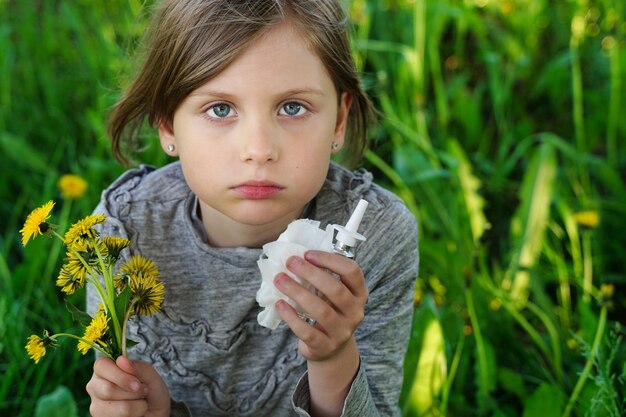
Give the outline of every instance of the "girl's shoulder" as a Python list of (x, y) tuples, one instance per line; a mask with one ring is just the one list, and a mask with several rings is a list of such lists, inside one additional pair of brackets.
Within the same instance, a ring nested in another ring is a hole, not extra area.
[(415, 217), (406, 206), (402, 199), (376, 182), (371, 172), (364, 169), (353, 171), (332, 162), (328, 175), (320, 196), (323, 201), (322, 205), (333, 206), (342, 202), (345, 207), (345, 214), (349, 215), (362, 198), (369, 203), (366, 212), (367, 217), (396, 217), (410, 223), (415, 222)]
[(127, 170), (102, 192), (100, 204), (105, 206), (110, 213), (117, 211), (124, 206), (147, 201), (156, 203), (187, 199), (191, 191), (185, 182), (180, 163), (175, 162), (159, 168), (147, 165), (142, 165), (137, 168)]

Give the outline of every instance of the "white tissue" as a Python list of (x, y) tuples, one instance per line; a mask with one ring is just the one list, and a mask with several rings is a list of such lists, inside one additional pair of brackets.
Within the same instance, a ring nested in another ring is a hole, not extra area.
[(287, 259), (291, 256), (303, 257), (306, 250), (318, 250), (332, 252), (333, 229), (330, 225), (324, 230), (319, 228), (320, 222), (307, 219), (300, 219), (292, 222), (276, 241), (268, 243), (263, 246), (263, 253), (257, 262), (262, 276), (261, 285), (256, 295), (256, 302), (265, 309), (257, 315), (258, 324), (271, 329), (277, 328), (281, 320), (275, 308), (275, 303), (282, 298), (300, 312), (299, 306), (292, 300), (277, 290), (273, 283), (274, 277), (280, 272), (285, 273), (301, 284), (302, 280), (287, 269), (285, 265)]

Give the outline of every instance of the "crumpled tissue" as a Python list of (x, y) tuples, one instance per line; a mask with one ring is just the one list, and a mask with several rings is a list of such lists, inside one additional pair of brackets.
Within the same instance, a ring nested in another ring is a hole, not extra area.
[(302, 312), (297, 303), (280, 292), (273, 284), (274, 277), (280, 272), (285, 273), (301, 284), (307, 286), (307, 283), (288, 270), (285, 265), (287, 260), (290, 256), (304, 257), (304, 253), (309, 250), (317, 250), (332, 252), (334, 231), (333, 226), (329, 224), (324, 231), (319, 227), (321, 222), (308, 219), (300, 219), (292, 222), (276, 241), (263, 245), (263, 253), (257, 263), (262, 276), (261, 286), (256, 294), (256, 302), (265, 309), (257, 315), (258, 324), (271, 329), (276, 329), (280, 323), (281, 319), (276, 310), (275, 303), (281, 299), (286, 301), (298, 311)]

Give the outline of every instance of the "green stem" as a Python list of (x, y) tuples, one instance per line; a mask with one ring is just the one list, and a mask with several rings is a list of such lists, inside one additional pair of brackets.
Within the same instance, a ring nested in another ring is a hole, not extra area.
[(122, 330), (122, 342), (121, 346), (122, 354), (123, 356), (127, 357), (127, 324), (129, 320), (133, 310), (136, 300), (133, 300), (129, 305), (125, 314)]
[(611, 83), (609, 105), (607, 128), (607, 155), (609, 163), (612, 167), (617, 168), (618, 160), (617, 138), (619, 126), (620, 104), (620, 98), (622, 94), (621, 66), (620, 61), (620, 41), (614, 41), (609, 50), (610, 72)]
[(591, 251), (591, 234), (585, 230), (583, 233), (583, 300), (588, 303), (589, 303), (591, 299), (591, 295), (593, 287), (593, 269)]
[(592, 346), (588, 357), (582, 372), (569, 399), (562, 417), (569, 417), (576, 402), (590, 374), (593, 363), (597, 355), (600, 344), (605, 331), (607, 316), (607, 307), (603, 306), (601, 310), (598, 325)]
[(103, 354), (111, 359), (115, 360), (108, 352), (104, 350), (96, 344), (81, 337), (72, 334), (66, 333), (58, 333), (48, 337), (52, 340), (56, 340), (57, 337), (67, 337), (75, 339), (83, 342), (89, 345)]
[(569, 45), (571, 60), (572, 86), (571, 84), (573, 102), (572, 115), (574, 124), (577, 150), (582, 155), (586, 150), (586, 144), (583, 103), (583, 96), (582, 73), (580, 59), (579, 48), (584, 32), (584, 28), (580, 28), (579, 25), (584, 25), (583, 7), (580, 3), (579, 5), (579, 11), (574, 14), (572, 25), (572, 32)]
[(451, 363), (450, 370), (444, 384), (442, 391), (440, 411), (442, 416), (446, 416), (447, 410), (448, 400), (452, 385), (459, 367), (460, 362), (465, 339), (465, 336), (463, 332), (461, 332), (461, 336), (457, 345), (453, 359)]
[(107, 266), (100, 252), (96, 241), (92, 239), (92, 243), (98, 258), (105, 283), (105, 289), (107, 294), (107, 298), (110, 303), (110, 312), (112, 319), (115, 336), (118, 346), (121, 346), (122, 342), (122, 330), (118, 319), (114, 301), (115, 299), (115, 292), (111, 268)]
[(485, 399), (488, 397), (489, 377), (486, 351), (485, 346), (474, 305), (474, 303), (470, 287), (465, 290), (465, 295), (467, 307), (471, 322), (476, 343), (476, 347), (479, 366), (479, 370), (481, 382), (481, 386), (479, 388), (480, 395)]
[(556, 328), (546, 313), (533, 303), (527, 301), (527, 306), (543, 323), (550, 337), (552, 346), (552, 364), (558, 380), (561, 384), (563, 382), (562, 363), (562, 359), (561, 350), (559, 342), (559, 336)]

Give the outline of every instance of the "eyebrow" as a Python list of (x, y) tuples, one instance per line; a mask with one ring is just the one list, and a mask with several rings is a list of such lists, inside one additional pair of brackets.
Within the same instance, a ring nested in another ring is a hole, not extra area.
[[(310, 87), (303, 87), (305, 88), (300, 88), (288, 90), (275, 95), (278, 97), (286, 97), (301, 94), (311, 94), (320, 96), (324, 96), (326, 94), (321, 90), (316, 88)], [(233, 99), (235, 96), (227, 92), (217, 90), (209, 89), (200, 89), (190, 93), (190, 96), (195, 97), (203, 97), (207, 96), (216, 97), (227, 99)]]

